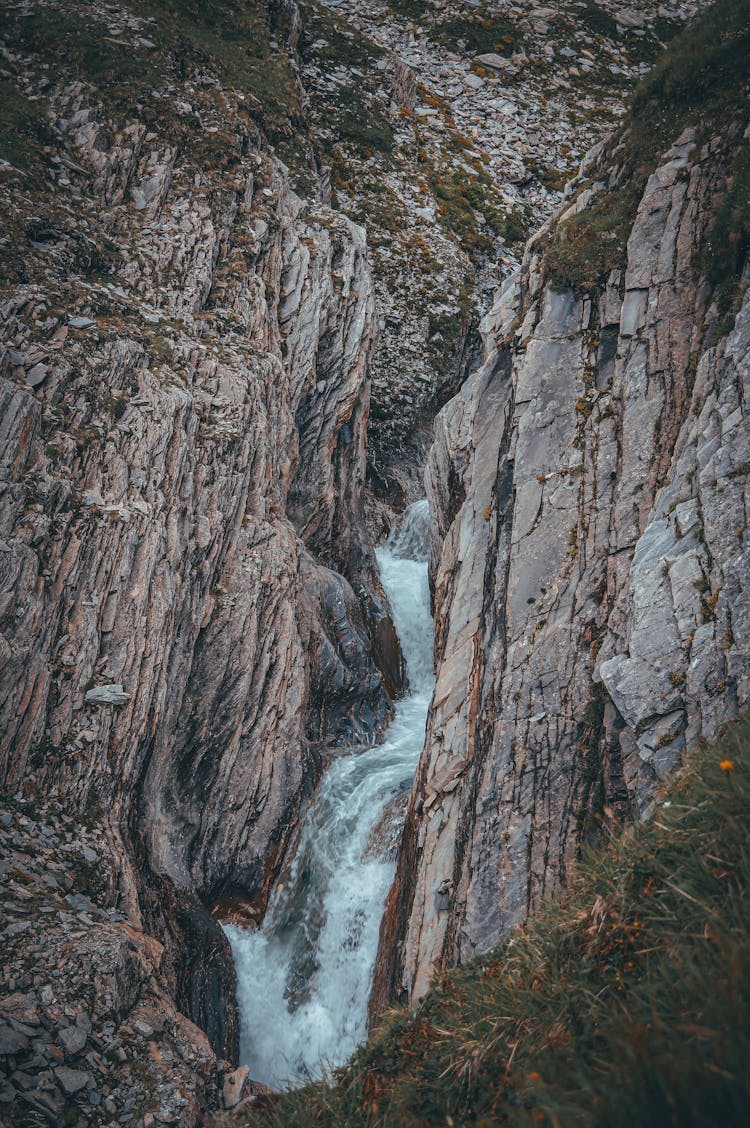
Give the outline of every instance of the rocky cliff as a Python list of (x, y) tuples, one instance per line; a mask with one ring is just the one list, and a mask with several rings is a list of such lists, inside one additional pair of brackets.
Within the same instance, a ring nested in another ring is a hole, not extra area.
[(563, 883), (581, 846), (610, 821), (644, 811), (655, 783), (747, 702), (750, 686), (748, 513), (750, 337), (747, 182), (749, 142), (747, 14), (725, 3), (687, 37), (637, 94), (627, 130), (592, 158), (565, 211), (528, 246), (519, 274), (505, 286), (485, 327), (486, 360), (439, 416), (427, 476), (433, 523), (431, 571), (434, 588), (437, 680), (424, 750), (410, 802), (398, 873), (384, 922), (373, 1009), (390, 994), (423, 995), (434, 971), (487, 949)]
[[(0, 170), (7, 193), (0, 364), (0, 664), (0, 780), (7, 793), (88, 815), (104, 834), (113, 878), (97, 891), (97, 908), (117, 914), (107, 926), (116, 985), (123, 946), (137, 933), (137, 958), (228, 1059), (237, 1051), (229, 946), (208, 909), (260, 912), (300, 812), (320, 773), (320, 747), (377, 737), (401, 685), (401, 661), (360, 513), (374, 320), (372, 285), (362, 230), (315, 199), (304, 205), (268, 144), (269, 124), (246, 90), (250, 80), (267, 83), (275, 62), (271, 37), (296, 34), (295, 8), (227, 5), (221, 14), (259, 53), (244, 76), (233, 71), (231, 33), (217, 41), (210, 11), (174, 28), (171, 9), (146, 17), (137, 9), (49, 3), (7, 10), (3, 53), (13, 149)], [(44, 934), (73, 967), (104, 933), (99, 917), (70, 925), (59, 913)], [(35, 1045), (38, 1116), (61, 1117), (67, 1090), (52, 1074), (52, 1050)], [(35, 974), (11, 970), (16, 991), (45, 989), (42, 965)], [(126, 1022), (139, 991), (124, 987), (112, 1013)], [(290, 100), (301, 96), (291, 69), (278, 87)], [(13, 1116), (28, 1116), (10, 1088)], [(96, 1069), (79, 1087), (95, 1093)], [(30, 853), (41, 834), (32, 817)]]
[[(237, 1037), (230, 952), (213, 914), (258, 920), (330, 746), (377, 738), (403, 685), (402, 663), (361, 513), (372, 370), (376, 425), (369, 449), (373, 493), (398, 507), (414, 492), (427, 423), (468, 371), (473, 317), (494, 283), (514, 271), (526, 229), (546, 218), (585, 148), (622, 114), (623, 91), (696, 2), (629, 7), (551, 0), (551, 6), (492, 4), (492, 19), (455, 5), (264, 3), (224, 0), (93, 5), (83, 0), (21, 0), (2, 9), (0, 167), (6, 209), (0, 243), (0, 754), (4, 1000), (0, 1010), (3, 1115), (13, 1123), (194, 1123), (207, 1108), (237, 1103), (246, 1079), (230, 1072)], [(714, 25), (710, 67), (689, 51), (681, 76), (660, 68), (624, 132), (593, 157), (560, 215), (535, 238), (483, 325), (486, 359), (439, 416), (429, 470), (438, 683), (386, 922), (375, 996), (423, 992), (433, 970), (486, 947), (563, 882), (579, 847), (607, 821), (642, 809), (655, 782), (747, 700), (746, 393), (750, 312), (747, 303), (747, 34)]]

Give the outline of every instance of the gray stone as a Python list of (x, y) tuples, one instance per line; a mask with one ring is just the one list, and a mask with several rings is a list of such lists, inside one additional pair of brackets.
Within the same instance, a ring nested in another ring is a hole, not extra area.
[(29, 920), (22, 921), (14, 922), (6, 926), (2, 934), (3, 936), (13, 936), (23, 934), (33, 927), (33, 922)]
[(50, 1124), (56, 1127), (61, 1124), (62, 1100), (56, 1094), (50, 1093), (38, 1088), (32, 1091), (25, 1091), (20, 1094), (21, 1099)]
[(31, 387), (36, 387), (42, 383), (46, 379), (49, 370), (48, 365), (41, 363), (37, 363), (27, 372), (26, 381)]
[(0, 1024), (0, 1056), (13, 1056), (27, 1050), (30, 1046), (29, 1038), (23, 1034), (4, 1024)]
[(131, 695), (125, 691), (123, 685), (119, 683), (98, 686), (86, 692), (85, 699), (86, 704), (100, 706), (115, 705), (121, 705), (125, 703), (129, 700)]
[(59, 1038), (65, 1050), (67, 1056), (73, 1056), (81, 1052), (85, 1047), (87, 1040), (87, 1032), (77, 1025), (68, 1027), (61, 1028), (58, 1033)]
[(519, 67), (515, 65), (508, 59), (492, 52), (475, 56), (474, 63), (486, 68), (494, 70), (508, 76), (514, 76), (519, 72)]
[(94, 1081), (90, 1072), (78, 1070), (67, 1066), (58, 1066), (53, 1071), (61, 1087), (66, 1094), (73, 1095), (81, 1090)]

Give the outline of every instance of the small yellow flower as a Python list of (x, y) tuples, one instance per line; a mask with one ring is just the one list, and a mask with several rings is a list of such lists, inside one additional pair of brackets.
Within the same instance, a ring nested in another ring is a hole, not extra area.
[(725, 773), (731, 773), (734, 769), (734, 762), (728, 759), (720, 762), (720, 767), (721, 771)]

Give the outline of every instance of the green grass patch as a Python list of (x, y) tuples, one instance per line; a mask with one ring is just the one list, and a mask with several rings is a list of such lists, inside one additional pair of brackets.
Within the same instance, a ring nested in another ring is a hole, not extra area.
[(352, 86), (341, 99), (339, 105), (339, 112), (336, 117), (335, 126), (339, 139), (352, 145), (364, 155), (377, 151), (384, 154), (389, 154), (393, 147), (393, 134), (386, 116), (375, 107), (366, 103), (357, 90)]
[(41, 154), (42, 147), (50, 143), (51, 132), (47, 118), (48, 103), (45, 98), (31, 99), (25, 96), (18, 84), (11, 77), (0, 77), (0, 158), (22, 173), (28, 185), (38, 185), (43, 181), (45, 169)]
[(598, 284), (610, 271), (624, 265), (626, 243), (647, 178), (656, 168), (659, 158), (687, 126), (694, 126), (703, 138), (733, 119), (746, 121), (750, 110), (750, 9), (744, 0), (720, 0), (671, 41), (670, 47), (635, 89), (622, 132), (605, 150), (599, 167), (621, 166), (616, 185), (599, 195), (591, 206), (571, 220), (558, 225), (546, 254), (546, 265), (554, 288), (587, 290)]
[(581, 4), (577, 5), (577, 16), (590, 32), (612, 39), (616, 39), (620, 33), (617, 22), (610, 11), (594, 0), (586, 0)]
[(665, 1128), (734, 1128), (745, 1124), (750, 1093), (750, 770), (750, 722), (735, 723), (718, 743), (696, 752), (679, 778), (667, 789), (649, 822), (635, 826), (586, 856), (564, 898), (546, 906), (531, 926), (465, 968), (444, 974), (416, 1013), (393, 1011), (348, 1067), (335, 1073), (332, 1084), (320, 1083), (272, 1099), (265, 1110), (247, 1114), (233, 1123), (280, 1128), (297, 1124), (337, 1126), (513, 1125), (561, 1128)]
[[(494, 238), (501, 237), (512, 243), (523, 242), (529, 233), (526, 217), (517, 209), (508, 209), (498, 192), (490, 175), (481, 168), (468, 171), (450, 166), (437, 167), (425, 161), (427, 178), (438, 205), (438, 216), (443, 227), (456, 238), (462, 248), (474, 259), (491, 248)], [(483, 223), (478, 220), (481, 215)]]
[(468, 325), (477, 314), (473, 296), (472, 278), (465, 278), (456, 297), (458, 308), (456, 312), (439, 312), (435, 309), (447, 299), (447, 295), (436, 293), (431, 294), (432, 303), (427, 311), (428, 327), (427, 352), (432, 366), (441, 376), (446, 377), (455, 368), (459, 342)]
[(500, 15), (483, 16), (478, 14), (471, 16), (459, 16), (436, 22), (428, 31), (429, 36), (451, 50), (459, 50), (462, 44), (465, 51), (472, 54), (490, 53), (491, 52), (508, 55), (520, 48), (524, 41), (523, 32), (512, 18)]
[[(94, 87), (103, 96), (109, 110), (126, 114), (170, 80), (179, 84), (202, 67), (216, 73), (223, 83), (252, 96), (257, 119), (273, 139), (291, 134), (300, 112), (298, 87), (285, 44), (288, 20), (283, 5), (250, 0), (133, 0), (124, 6), (135, 15), (147, 19), (139, 33), (111, 33), (107, 12), (88, 8), (83, 19), (80, 4), (61, 0), (57, 4), (36, 5), (31, 16), (25, 16), (21, 7), (0, 12), (0, 37), (20, 54), (32, 57), (37, 65), (46, 66), (52, 76), (62, 73)], [(136, 36), (151, 42), (154, 46), (138, 43)], [(275, 36), (279, 46), (270, 46)]]
[(299, 91), (286, 46), (289, 19), (282, 4), (251, 0), (137, 0), (134, 9), (157, 19), (146, 32), (173, 60), (178, 73), (185, 67), (201, 63), (214, 67), (223, 82), (256, 98), (258, 119), (274, 141), (291, 135), (300, 117)]
[(426, 8), (428, 13), (432, 6), (428, 3), (424, 3), (419, 0), (388, 0), (388, 5), (395, 13), (403, 18), (418, 22), (424, 17)]
[(727, 179), (727, 189), (718, 208), (711, 227), (698, 255), (698, 262), (703, 274), (715, 287), (720, 320), (719, 335), (732, 328), (742, 294), (740, 283), (744, 266), (750, 253), (750, 144), (746, 142), (734, 149)]
[(338, 67), (367, 69), (385, 55), (385, 51), (350, 25), (339, 16), (319, 3), (303, 0), (301, 10), (303, 18), (302, 33), (299, 47), (303, 60), (313, 59), (321, 67), (332, 70)]
[(376, 65), (386, 52), (321, 4), (308, 1), (302, 5), (303, 27), (299, 48), (303, 63), (313, 63), (325, 73), (334, 73), (342, 69), (356, 72), (336, 92), (320, 98), (315, 107), (320, 125), (333, 135), (333, 146), (318, 144), (320, 163), (331, 164), (334, 181), (343, 186), (351, 172), (350, 155), (366, 161), (374, 152), (389, 158), (393, 148), (393, 132), (383, 105), (377, 97), (377, 92), (382, 85), (382, 76)]
[(32, 57), (35, 63), (47, 67), (53, 76), (57, 74), (61, 64), (69, 76), (104, 90), (109, 89), (126, 100), (154, 78), (158, 71), (152, 64), (153, 52), (143, 47), (135, 47), (132, 41), (117, 42), (108, 32), (105, 19), (92, 10), (83, 18), (79, 4), (61, 2), (52, 6), (37, 4), (28, 16), (22, 8), (4, 8), (0, 14), (0, 36), (18, 54)]
[(418, 145), (418, 157), (438, 206), (438, 217), (443, 228), (457, 240), (464, 251), (475, 260), (491, 248), (495, 239), (502, 238), (511, 243), (524, 243), (528, 235), (528, 218), (521, 208), (509, 208), (495, 181), (474, 149), (470, 139), (457, 129), (448, 103), (442, 98), (429, 94), (422, 88), (422, 99), (441, 111), (448, 128), (442, 148), (446, 159), (437, 166), (426, 147)]

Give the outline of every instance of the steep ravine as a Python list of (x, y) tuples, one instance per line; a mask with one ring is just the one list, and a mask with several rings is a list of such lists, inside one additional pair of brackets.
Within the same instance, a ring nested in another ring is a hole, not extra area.
[[(324, 752), (379, 740), (405, 687), (402, 657), (362, 511), (371, 368), (378, 316), (366, 231), (330, 204), (328, 172), (316, 155), (297, 65), (300, 18), (295, 2), (93, 6), (83, 0), (30, 0), (3, 11), (1, 87), (10, 116), (0, 172), (7, 201), (0, 268), (0, 826), (3, 927), (0, 1112), (12, 1125), (127, 1122), (190, 1125), (248, 1093), (237, 1063), (238, 1034), (231, 952), (216, 918), (259, 923), (323, 771)], [(672, 135), (628, 231), (627, 265), (601, 281), (561, 292), (547, 253), (563, 218), (534, 240), (484, 326), (486, 360), (439, 416), (428, 472), (437, 684), (382, 936), (372, 1011), (397, 994), (422, 995), (435, 969), (484, 949), (561, 884), (579, 848), (605, 820), (639, 811), (656, 780), (747, 700), (747, 383), (750, 322), (744, 273), (736, 284), (734, 325), (698, 254), (748, 141), (747, 120), (733, 112), (719, 129)], [(436, 328), (419, 305), (409, 345), (431, 371), (416, 408), (400, 365), (382, 367), (389, 480), (416, 487), (414, 450), (405, 440), (445, 391), (433, 354), (445, 334), (452, 366), (467, 328), (448, 275), (451, 300)], [(569, 219), (618, 179), (610, 150), (579, 185)], [(278, 152), (285, 144), (303, 151), (307, 191), (297, 194)], [(395, 289), (411, 301), (411, 273)]]
[[(624, 265), (576, 291), (552, 277), (550, 262), (560, 245), (567, 254), (600, 196), (632, 188), (617, 172), (618, 144), (593, 157), (570, 207), (528, 246), (519, 275), (506, 285), (485, 325), (486, 361), (439, 415), (427, 475), (433, 525), (431, 566), (436, 630), (436, 684), (425, 747), (412, 793), (396, 879), (384, 921), (372, 1008), (375, 1015), (389, 998), (423, 996), (435, 971), (486, 950), (564, 883), (580, 849), (605, 824), (643, 812), (654, 785), (747, 703), (750, 686), (750, 558), (747, 540), (749, 455), (750, 307), (746, 242), (734, 272), (724, 271), (721, 292), (707, 280), (705, 248), (717, 235), (727, 200), (740, 199), (750, 128), (746, 42), (738, 6), (722, 5), (735, 22), (725, 42), (713, 35), (714, 50), (727, 50), (729, 62), (704, 70), (695, 126), (682, 127), (665, 145), (622, 241)], [(737, 101), (721, 102), (721, 73), (737, 75)], [(735, 240), (747, 239), (747, 214), (737, 207)]]
[(377, 554), (383, 584), (389, 597), (406, 662), (409, 685), (406, 696), (399, 702), (383, 743), (342, 751), (331, 760), (305, 817), (299, 839), (272, 894), (262, 927), (253, 931), (241, 925), (227, 926), (237, 965), (241, 1036), (241, 1060), (252, 1078), (279, 1089), (343, 1064), (366, 1038), (368, 1002), (383, 905), (394, 876), (396, 848), (406, 800), (424, 740), (426, 716), (432, 690), (432, 633), (427, 575), (429, 513), (424, 499), (409, 507)]

